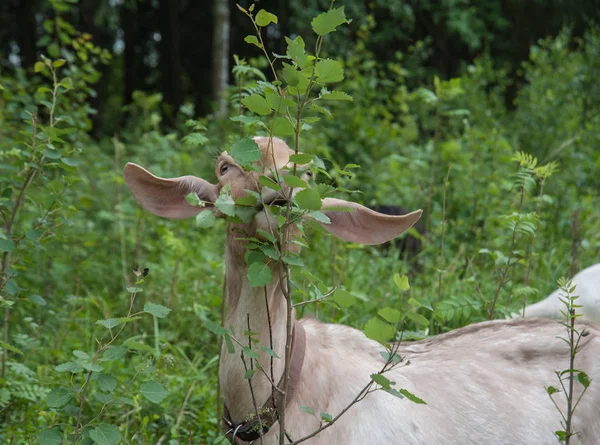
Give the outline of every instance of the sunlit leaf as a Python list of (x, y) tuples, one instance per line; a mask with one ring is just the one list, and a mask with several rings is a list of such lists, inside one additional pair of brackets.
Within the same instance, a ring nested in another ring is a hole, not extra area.
[(313, 19), (311, 23), (313, 31), (320, 36), (324, 36), (336, 30), (336, 28), (342, 24), (347, 23), (344, 11), (343, 5), (342, 7), (330, 10), (326, 12), (319, 15)]

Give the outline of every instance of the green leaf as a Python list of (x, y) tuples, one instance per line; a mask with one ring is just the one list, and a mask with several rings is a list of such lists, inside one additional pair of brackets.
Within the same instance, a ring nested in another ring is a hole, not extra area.
[(57, 388), (50, 391), (46, 396), (46, 403), (48, 407), (53, 408), (58, 408), (62, 407), (67, 404), (67, 403), (72, 397), (72, 392), (66, 389), (62, 388)]
[(85, 369), (82, 366), (74, 362), (67, 362), (54, 367), (55, 371), (60, 372), (70, 372), (74, 374), (77, 373), (81, 372)]
[(149, 313), (159, 318), (165, 318), (171, 311), (172, 310), (168, 308), (159, 304), (152, 303), (150, 302), (146, 302), (143, 310), (145, 313)]
[(37, 436), (37, 438), (41, 445), (61, 445), (62, 441), (62, 435), (57, 427), (51, 428), (42, 430)]
[(320, 36), (324, 36), (336, 30), (337, 27), (345, 23), (349, 23), (346, 19), (344, 11), (344, 6), (336, 9), (333, 9), (319, 15), (313, 19), (311, 23), (313, 31)]
[(98, 324), (110, 329), (117, 326), (121, 324), (120, 320), (116, 318), (111, 318), (109, 319), (96, 321), (96, 324)]
[(248, 368), (245, 373), (243, 378), (247, 380), (247, 379), (251, 379), (253, 376), (257, 371), (258, 370), (254, 369)]
[(220, 336), (227, 335), (228, 333), (227, 329), (226, 329), (219, 324), (207, 319), (206, 321), (205, 319), (205, 323), (208, 329), (215, 334)]
[(412, 312), (407, 312), (406, 314), (407, 318), (411, 319), (414, 323), (420, 326), (425, 327), (429, 326), (429, 321), (427, 318), (420, 314)]
[(300, 85), (304, 78), (303, 74), (299, 71), (292, 65), (287, 64), (283, 62), (282, 76), (283, 80), (291, 87), (298, 87), (301, 89), (303, 88)]
[(281, 186), (276, 182), (272, 179), (266, 176), (262, 175), (259, 178), (259, 183), (264, 186), (275, 191), (279, 191), (281, 190)]
[(384, 343), (391, 339), (395, 334), (396, 331), (394, 327), (387, 323), (376, 317), (372, 317), (367, 323), (363, 331), (365, 335), (369, 338), (379, 342)]
[(138, 342), (134, 340), (130, 339), (129, 339), (122, 345), (131, 350), (134, 350), (140, 352), (148, 352), (154, 355), (156, 354), (156, 351), (151, 347), (144, 343)]
[(259, 356), (257, 352), (253, 350), (248, 347), (243, 347), (243, 352), (246, 357), (253, 359), (259, 359)]
[(68, 157), (64, 157), (60, 159), (63, 163), (69, 166), (74, 167), (78, 165), (79, 163), (79, 161)]
[(430, 311), (434, 311), (431, 305), (427, 300), (423, 299), (415, 298), (412, 297), (408, 299), (408, 304), (414, 307), (420, 308), (421, 307), (426, 309)]
[(244, 38), (245, 43), (246, 42), (252, 44), (256, 46), (261, 49), (263, 49), (263, 45), (261, 44), (256, 36), (252, 35), (249, 35)]
[(91, 359), (80, 359), (76, 361), (76, 362), (84, 368), (84, 370), (95, 372), (99, 372), (103, 371), (103, 367), (99, 364), (93, 363)]
[(407, 398), (413, 402), (419, 404), (426, 404), (426, 402), (421, 399), (405, 389), (400, 389), (399, 392)]
[(323, 412), (321, 412), (320, 415), (321, 419), (326, 422), (328, 423), (332, 421), (333, 419), (333, 418), (330, 414)]
[(45, 69), (45, 65), (44, 62), (39, 61), (35, 63), (34, 67), (34, 71), (37, 73), (41, 72)]
[(287, 264), (294, 266), (298, 266), (300, 267), (304, 266), (304, 262), (303, 261), (298, 255), (287, 252), (283, 258), (283, 261)]
[(322, 95), (320, 99), (328, 100), (349, 101), (353, 101), (353, 97), (348, 94), (344, 92), (340, 91), (332, 91), (334, 92), (329, 92)]
[(107, 374), (100, 374), (97, 379), (100, 389), (105, 392), (111, 392), (116, 388), (117, 382), (115, 378), (111, 375)]
[(8, 239), (0, 239), (0, 252), (7, 252), (11, 253), (14, 248), (14, 243), (12, 240)]
[(343, 289), (337, 289), (333, 296), (333, 300), (341, 306), (344, 307), (349, 307), (356, 303), (356, 297), (349, 292)]
[(400, 311), (396, 309), (387, 307), (379, 310), (378, 313), (380, 316), (390, 323), (394, 324), (400, 321), (402, 317), (402, 315)]
[(272, 275), (271, 269), (268, 265), (261, 262), (253, 262), (248, 268), (247, 275), (250, 283), (252, 287), (260, 287), (265, 286), (271, 281)]
[(90, 431), (89, 436), (96, 444), (101, 445), (117, 445), (121, 440), (121, 434), (118, 428), (113, 425), (102, 423), (97, 426), (97, 427)]
[(280, 357), (271, 349), (265, 346), (261, 346), (261, 348), (260, 349), (265, 352), (269, 355), (274, 358), (280, 359)]
[(249, 195), (236, 199), (235, 202), (236, 206), (248, 206), (252, 207), (256, 205), (257, 205), (257, 201), (258, 201), (256, 197), (251, 195)]
[(235, 216), (235, 203), (233, 199), (230, 194), (226, 192), (222, 192), (214, 203), (217, 208), (224, 214), (230, 216)]
[(28, 298), (28, 300), (40, 306), (46, 306), (47, 304), (46, 300), (42, 297), (38, 295), (30, 295)]
[(90, 360), (90, 355), (82, 351), (78, 350), (74, 350), (73, 353), (73, 355), (81, 359), (88, 360)]
[(383, 388), (386, 389), (390, 389), (392, 384), (389, 379), (388, 379), (384, 376), (381, 374), (371, 374), (370, 376), (372, 380)]
[(263, 9), (261, 9), (257, 14), (255, 18), (256, 23), (259, 27), (263, 27), (267, 26), (271, 23), (273, 23), (277, 24), (278, 20), (277, 16), (271, 13), (270, 13)]
[(590, 385), (591, 381), (591, 380), (587, 374), (587, 373), (584, 372), (580, 370), (576, 377), (578, 382), (580, 383), (586, 388)]
[(185, 197), (186, 202), (191, 205), (194, 206), (202, 207), (203, 203), (199, 198), (197, 194), (198, 193), (193, 192), (192, 193), (188, 193)]
[(106, 361), (117, 360), (124, 357), (127, 352), (127, 348), (124, 346), (109, 346), (104, 352), (101, 359), (102, 361)]
[(44, 156), (49, 159), (58, 159), (61, 157), (61, 153), (59, 151), (52, 149), (45, 149), (44, 152)]
[(153, 381), (149, 381), (144, 383), (140, 386), (140, 391), (145, 398), (154, 403), (159, 403), (167, 397), (168, 393), (164, 387), (164, 386), (159, 383)]
[(291, 155), (289, 159), (290, 161), (300, 165), (305, 165), (311, 163), (313, 159), (313, 155), (306, 153), (297, 153), (299, 154), (295, 154)]
[(308, 64), (308, 57), (305, 52), (305, 43), (301, 36), (298, 36), (293, 40), (287, 37), (285, 39), (287, 46), (286, 54), (303, 70)]
[(240, 116), (235, 116), (230, 118), (231, 121), (237, 122), (241, 122), (246, 125), (255, 124), (253, 123), (261, 122), (259, 118), (252, 116), (238, 115)]
[(213, 212), (206, 210), (207, 211), (202, 211), (197, 215), (195, 221), (198, 228), (206, 229), (211, 227), (216, 223), (216, 218)]
[(208, 143), (209, 139), (203, 134), (198, 132), (193, 132), (183, 137), (183, 141), (186, 147), (193, 147), (202, 146)]
[(314, 410), (312, 408), (305, 406), (299, 405), (300, 409), (305, 412), (314, 416), (315, 414)]
[(225, 342), (227, 347), (228, 353), (230, 353), (230, 354), (235, 352), (235, 348), (230, 336), (231, 335), (224, 335)]
[(337, 61), (329, 59), (325, 59), (320, 61), (316, 64), (315, 71), (317, 77), (317, 81), (322, 84), (328, 83), (341, 82), (344, 78), (344, 72), (341, 63)]
[(3, 342), (0, 341), (0, 347), (13, 352), (20, 355), (24, 355), (24, 353), (19, 349), (7, 343)]
[(274, 120), (271, 128), (273, 133), (279, 136), (291, 136), (295, 134), (293, 126), (287, 118), (281, 116), (277, 116)]
[(393, 277), (394, 281), (394, 282), (399, 289), (399, 290), (404, 291), (409, 290), (410, 288), (408, 277), (407, 275), (403, 275), (401, 276), (397, 273), (395, 273)]
[(322, 202), (317, 189), (313, 188), (306, 188), (298, 193), (295, 197), (296, 202), (301, 209), (310, 210), (321, 210)]
[(311, 218), (324, 224), (330, 224), (331, 222), (330, 218), (326, 215), (320, 211), (309, 211), (307, 215)]
[(283, 176), (283, 181), (286, 183), (291, 187), (298, 188), (307, 188), (308, 184), (302, 179), (292, 174), (288, 174)]
[(260, 149), (256, 143), (253, 139), (245, 138), (247, 139), (242, 139), (233, 144), (231, 148), (228, 153), (237, 163), (243, 166), (251, 165), (249, 164), (260, 160), (262, 156)]
[(66, 60), (64, 59), (57, 59), (52, 62), (52, 64), (54, 68), (58, 68), (62, 66), (66, 63)]
[(265, 98), (257, 94), (253, 94), (244, 98), (243, 98), (241, 102), (245, 106), (251, 111), (257, 114), (262, 115), (268, 115), (271, 111), (271, 110)]
[(563, 430), (559, 430), (554, 432), (555, 435), (560, 442), (566, 442), (567, 438), (567, 432)]
[(134, 286), (129, 286), (127, 287), (126, 288), (127, 292), (132, 293), (136, 293), (143, 292), (143, 288), (138, 287)]
[(260, 246), (260, 251), (270, 258), (272, 258), (275, 260), (279, 260), (279, 255), (275, 249), (271, 246)]

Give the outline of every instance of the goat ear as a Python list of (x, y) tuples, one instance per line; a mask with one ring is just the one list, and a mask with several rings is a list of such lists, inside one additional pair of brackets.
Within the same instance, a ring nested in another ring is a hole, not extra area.
[(340, 239), (361, 244), (378, 244), (386, 242), (398, 236), (407, 230), (417, 222), (422, 214), (422, 209), (405, 215), (395, 216), (378, 213), (359, 204), (332, 198), (325, 198), (322, 202), (322, 212), (330, 218), (331, 224), (321, 223), (322, 227)]
[(184, 199), (187, 194), (195, 192), (201, 200), (213, 203), (218, 198), (219, 187), (195, 176), (185, 176), (174, 178), (161, 178), (154, 175), (137, 164), (127, 163), (124, 169), (124, 179), (127, 186), (135, 198), (145, 209), (158, 216), (169, 218), (187, 218), (195, 216), (202, 211), (211, 208), (192, 206)]

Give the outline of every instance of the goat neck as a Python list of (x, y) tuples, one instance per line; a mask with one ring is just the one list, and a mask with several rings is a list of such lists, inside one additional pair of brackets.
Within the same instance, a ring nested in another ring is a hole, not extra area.
[[(255, 406), (260, 409), (272, 394), (272, 385), (269, 378), (276, 383), (280, 380), (284, 370), (287, 310), (285, 297), (282, 288), (287, 282), (279, 280), (283, 272), (283, 265), (275, 264), (272, 268), (272, 281), (264, 287), (252, 287), (247, 278), (247, 267), (244, 257), (243, 241), (238, 240), (240, 234), (235, 231), (235, 225), (230, 224), (228, 228), (226, 251), (226, 306), (225, 327), (231, 330), (241, 343), (248, 347), (248, 337), (243, 333), (249, 331), (253, 332), (261, 345), (271, 348), (281, 359), (271, 360), (271, 356), (260, 350), (259, 359), (260, 365), (270, 378), (258, 371), (251, 380), (252, 392), (248, 380), (243, 376), (250, 367), (250, 361), (248, 357), (241, 358), (241, 347), (235, 344), (235, 353), (229, 353), (225, 344), (221, 351), (221, 359), (219, 369), (219, 376), (225, 403), (233, 420), (239, 421), (255, 411)], [(254, 401), (251, 399), (254, 392)]]

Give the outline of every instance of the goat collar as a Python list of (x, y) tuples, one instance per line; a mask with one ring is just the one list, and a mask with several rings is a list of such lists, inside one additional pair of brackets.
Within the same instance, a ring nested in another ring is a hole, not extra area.
[[(278, 407), (281, 403), (283, 395), (274, 387), (271, 395), (262, 408), (258, 410), (260, 421), (256, 417), (256, 413), (252, 413), (247, 416), (245, 421), (238, 422), (234, 422), (226, 405), (224, 407), (223, 425), (225, 433), (236, 444), (242, 444), (251, 442), (266, 434), (273, 425), (278, 419)], [(286, 408), (290, 402), (294, 395), (298, 385), (304, 360), (306, 345), (306, 335), (302, 324), (295, 320), (294, 323), (292, 337), (288, 387), (287, 386)], [(276, 388), (283, 388), (284, 376), (283, 374)]]

